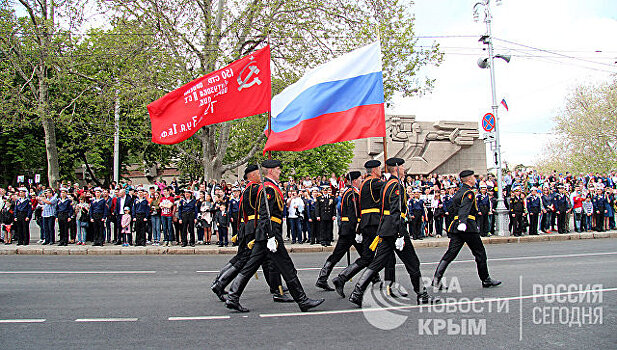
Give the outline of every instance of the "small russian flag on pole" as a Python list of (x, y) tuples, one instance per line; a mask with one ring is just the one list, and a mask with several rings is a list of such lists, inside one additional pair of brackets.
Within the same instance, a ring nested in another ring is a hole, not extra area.
[(506, 110), (507, 111), (509, 111), (509, 109), (505, 99), (506, 98), (502, 99), (501, 104)]

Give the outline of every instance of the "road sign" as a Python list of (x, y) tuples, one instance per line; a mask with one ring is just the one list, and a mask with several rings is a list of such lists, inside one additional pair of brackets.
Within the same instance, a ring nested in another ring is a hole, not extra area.
[(492, 113), (488, 113), (483, 116), (482, 121), (482, 125), (483, 129), (487, 132), (491, 132), (494, 130), (495, 126), (495, 117)]

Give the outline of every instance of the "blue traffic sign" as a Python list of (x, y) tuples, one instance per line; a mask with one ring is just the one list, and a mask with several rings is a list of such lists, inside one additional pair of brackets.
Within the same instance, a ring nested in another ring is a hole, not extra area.
[(494, 131), (495, 125), (495, 117), (492, 113), (488, 113), (483, 116), (482, 121), (482, 125), (483, 129), (487, 132), (490, 132)]

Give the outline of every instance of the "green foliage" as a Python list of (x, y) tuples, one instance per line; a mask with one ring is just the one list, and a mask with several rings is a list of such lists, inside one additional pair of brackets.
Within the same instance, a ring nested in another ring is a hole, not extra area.
[(272, 157), (283, 161), (283, 172), (281, 176), (286, 179), (289, 176), (299, 177), (328, 175), (332, 173), (339, 175), (345, 174), (354, 155), (354, 143), (350, 141), (324, 145), (310, 150), (298, 152), (272, 152)]
[(604, 173), (617, 169), (617, 80), (612, 82), (596, 85), (585, 85), (577, 87), (567, 99), (564, 109), (554, 118), (556, 136), (545, 149), (544, 154), (538, 165), (542, 170), (549, 171), (556, 170), (560, 172), (569, 171), (576, 174), (580, 173), (597, 172)]

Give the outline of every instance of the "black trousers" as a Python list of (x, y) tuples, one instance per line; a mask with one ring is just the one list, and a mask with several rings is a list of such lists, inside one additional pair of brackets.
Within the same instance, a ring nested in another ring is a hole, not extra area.
[[(182, 243), (193, 244), (195, 243), (195, 233), (194, 229), (195, 219), (193, 213), (190, 213), (182, 215)], [(190, 241), (188, 241), (188, 235), (190, 235)]]
[(136, 214), (134, 229), (135, 227), (135, 245), (138, 246), (145, 246), (146, 244), (146, 236), (147, 222), (143, 220), (146, 219), (146, 215), (142, 214)]
[(432, 209), (428, 207), (427, 212), (427, 224), (428, 228), (427, 232), (428, 236), (433, 235), (433, 224), (434, 214)]
[(599, 212), (601, 213), (594, 212), (595, 226), (595, 230), (599, 232), (603, 232), (604, 230), (604, 215), (602, 211)]
[(488, 209), (482, 208), (481, 206), (480, 211), (476, 217), (477, 217), (477, 221), (481, 237), (482, 236), (486, 236), (490, 229), (489, 225), (488, 214)]
[[(361, 253), (359, 258), (353, 262), (362, 268), (368, 267), (373, 261), (375, 257), (375, 251), (371, 250), (370, 246), (375, 238), (378, 226), (366, 226), (362, 231), (363, 238), (362, 247)], [(395, 269), (396, 259), (393, 254), (391, 258), (386, 264), (384, 274), (384, 279), (387, 281), (395, 281)]]
[(320, 243), (321, 241), (320, 222), (315, 219), (312, 219), (312, 222), (308, 223), (311, 225), (311, 235), (310, 242), (311, 244)]
[[(284, 245), (282, 235), (277, 235), (276, 237), (278, 244), (277, 251), (273, 253), (267, 247), (267, 241), (256, 241), (251, 252), (250, 257), (240, 272), (244, 276), (253, 276), (260, 266), (267, 262), (273, 265), (287, 283), (298, 277), (297, 276), (297, 271)], [(272, 284), (272, 278), (270, 280)]]
[(475, 258), (478, 275), (482, 281), (486, 280), (489, 276), (487, 261), (487, 257), (485, 249), (479, 234), (475, 233), (450, 233), (450, 240), (448, 248), (441, 260), (445, 261), (449, 265), (456, 257), (465, 243), (467, 244)]
[(529, 232), (530, 235), (537, 235), (538, 233), (539, 212), (529, 212), (529, 219), (530, 223)]
[[(238, 235), (238, 212), (234, 212), (236, 213), (232, 213), (232, 219), (233, 219), (231, 224), (232, 230), (232, 237)], [(238, 243), (234, 244), (232, 245), (238, 245), (236, 244)]]
[(512, 231), (515, 236), (520, 236), (523, 231), (523, 213), (521, 212), (516, 212), (514, 213), (510, 213), (510, 216)]
[(20, 217), (18, 216), (16, 220), (13, 224), (15, 228), (15, 232), (18, 244), (24, 245), (28, 245), (30, 241), (30, 237), (29, 226), (30, 220), (26, 221), (26, 217)]
[(322, 219), (319, 224), (321, 231), (320, 239), (320, 243), (325, 244), (330, 244), (333, 240), (333, 221), (331, 220), (324, 220)]
[(413, 217), (411, 220), (411, 226), (412, 230), (411, 232), (412, 236), (414, 239), (418, 239), (424, 237), (424, 233), (422, 231), (422, 223), (423, 211), (415, 210), (414, 209), (412, 213)]
[(102, 216), (93, 215), (93, 222), (91, 222), (92, 226), (93, 234), (93, 244), (95, 245), (99, 245), (103, 244), (104, 238), (105, 221), (102, 221)]
[(363, 244), (355, 242), (355, 236), (343, 235), (345, 236), (340, 236), (332, 253), (326, 260), (334, 265), (335, 265), (343, 258), (349, 249), (353, 246), (355, 247), (357, 252), (361, 255), (363, 251)]
[(394, 254), (398, 255), (405, 267), (409, 275), (415, 292), (420, 293), (423, 288), (421, 288), (421, 281), (420, 262), (415, 251), (408, 235), (404, 236), (405, 244), (403, 250), (401, 251), (395, 249), (395, 245), (396, 237), (392, 236), (382, 237), (382, 241), (378, 244), (374, 259), (368, 267), (368, 269), (378, 272), (382, 269), (394, 258)]
[(69, 233), (69, 224), (68, 217), (66, 217), (60, 213), (59, 214), (58, 220), (59, 228), (59, 243), (68, 243)]
[[(233, 265), (236, 269), (236, 273), (229, 281), (233, 280), (246, 264), (250, 258), (252, 251), (247, 244), (254, 239), (254, 234), (249, 236), (244, 236), (238, 240), (238, 250), (236, 255), (229, 260), (229, 264)], [(281, 276), (275, 265), (271, 263), (269, 259), (266, 259), (261, 265), (264, 276), (270, 288), (271, 292), (278, 292), (278, 286), (282, 284)]]
[(557, 221), (558, 233), (566, 233), (566, 213), (564, 209), (557, 214), (556, 213)]

